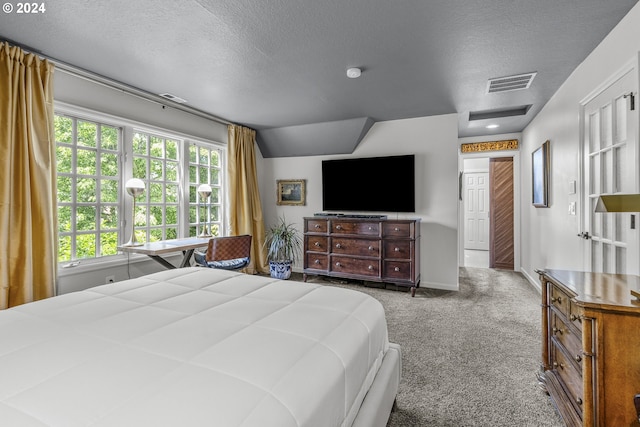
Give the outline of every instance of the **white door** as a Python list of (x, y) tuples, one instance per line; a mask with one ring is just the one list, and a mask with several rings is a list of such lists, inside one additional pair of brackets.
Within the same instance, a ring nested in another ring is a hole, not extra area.
[(632, 228), (632, 214), (637, 223), (637, 213), (595, 213), (595, 206), (600, 194), (638, 193), (638, 151), (637, 147), (638, 101), (632, 107), (631, 101), (637, 97), (637, 72), (633, 68), (585, 104), (583, 112), (584, 125), (583, 168), (585, 172), (585, 185), (583, 185), (583, 216), (586, 232), (581, 235), (589, 240), (586, 263), (588, 270), (596, 272), (638, 274), (638, 227)]
[(464, 176), (465, 187), (464, 192), (465, 197), (464, 204), (465, 208), (464, 221), (465, 227), (464, 231), (465, 241), (464, 248), (476, 250), (489, 250), (489, 176), (488, 172), (480, 172), (478, 173), (465, 173)]

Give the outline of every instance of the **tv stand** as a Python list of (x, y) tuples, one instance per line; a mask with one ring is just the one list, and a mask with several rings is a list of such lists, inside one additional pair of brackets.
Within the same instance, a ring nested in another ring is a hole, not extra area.
[(399, 286), (410, 287), (412, 297), (420, 283), (420, 219), (388, 220), (385, 215), (375, 216), (364, 215), (360, 216), (334, 215), (316, 216), (304, 218), (304, 261), (303, 280), (306, 281), (308, 274), (321, 275), (395, 284)]

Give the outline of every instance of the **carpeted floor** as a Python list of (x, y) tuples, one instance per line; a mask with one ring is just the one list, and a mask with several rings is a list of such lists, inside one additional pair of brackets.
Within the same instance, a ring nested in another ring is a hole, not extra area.
[(537, 386), (536, 374), (539, 368), (540, 352), (540, 294), (518, 273), (488, 269), (460, 268), (460, 291), (456, 292), (419, 288), (414, 299), (407, 292), (369, 287), (353, 282), (310, 276), (307, 281), (357, 289), (379, 299), (385, 308), (388, 324), (390, 341), (401, 345), (403, 354), (403, 376), (397, 399), (397, 409), (390, 417), (388, 427), (467, 426), (553, 426), (561, 427), (563, 424), (549, 400)]

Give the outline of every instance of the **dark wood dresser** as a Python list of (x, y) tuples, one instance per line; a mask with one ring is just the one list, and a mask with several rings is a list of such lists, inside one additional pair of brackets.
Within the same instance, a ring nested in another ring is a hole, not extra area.
[(405, 219), (395, 220), (363, 218), (338, 217), (304, 217), (304, 281), (309, 274), (391, 283), (396, 285), (410, 287), (413, 297), (420, 281), (419, 255), (420, 251), (420, 219)]
[(540, 375), (541, 385), (548, 393), (568, 426), (592, 426), (596, 427), (615, 426), (640, 426), (634, 403), (634, 396), (640, 392), (640, 301), (631, 293), (640, 291), (640, 277), (636, 276), (580, 272), (559, 270), (538, 271), (542, 287), (542, 371)]

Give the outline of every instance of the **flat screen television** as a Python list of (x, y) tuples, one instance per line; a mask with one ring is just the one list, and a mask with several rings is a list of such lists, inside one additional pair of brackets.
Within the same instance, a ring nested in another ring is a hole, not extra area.
[(415, 212), (415, 155), (402, 155), (396, 156), (323, 160), (322, 164), (322, 180), (323, 210), (336, 211)]

